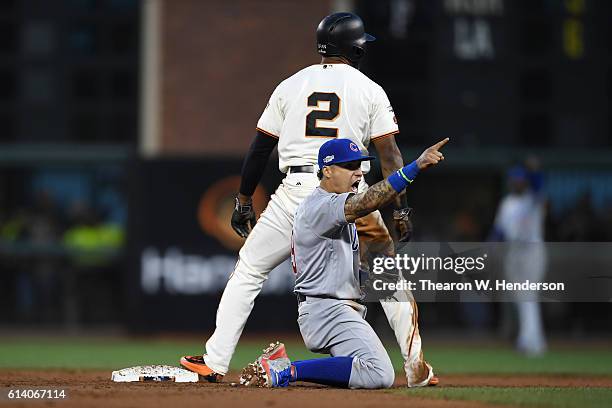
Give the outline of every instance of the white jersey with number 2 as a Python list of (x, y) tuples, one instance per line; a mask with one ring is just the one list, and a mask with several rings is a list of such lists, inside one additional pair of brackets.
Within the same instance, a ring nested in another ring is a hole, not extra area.
[[(289, 166), (316, 164), (319, 147), (330, 138), (350, 138), (366, 155), (370, 140), (398, 133), (398, 126), (392, 107), (384, 90), (360, 71), (347, 64), (316, 64), (303, 69), (280, 83), (271, 95), (269, 102), (257, 124), (259, 130), (278, 139), (279, 168), (281, 172), (286, 173)], [(362, 170), (367, 173), (370, 168), (369, 161), (362, 163)]]

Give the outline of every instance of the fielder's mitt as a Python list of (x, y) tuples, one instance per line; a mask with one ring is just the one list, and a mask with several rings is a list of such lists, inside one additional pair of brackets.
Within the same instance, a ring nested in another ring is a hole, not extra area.
[(393, 217), (395, 224), (397, 230), (399, 235), (399, 242), (407, 242), (411, 240), (413, 229), (412, 223), (410, 218), (414, 209), (408, 207), (397, 210), (393, 210)]
[(231, 221), (231, 225), (234, 230), (237, 234), (243, 238), (246, 238), (254, 227), (256, 223), (256, 215), (253, 206), (252, 201), (244, 205), (240, 203), (238, 197), (235, 197), (235, 207), (232, 216)]

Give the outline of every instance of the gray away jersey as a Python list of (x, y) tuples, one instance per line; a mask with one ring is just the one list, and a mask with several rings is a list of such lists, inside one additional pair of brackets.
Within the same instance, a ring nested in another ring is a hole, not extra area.
[(336, 194), (325, 191), (320, 186), (298, 206), (293, 224), (291, 252), (293, 269), (296, 274), (296, 283), (294, 292), (312, 296), (326, 296), (342, 299), (360, 299), (359, 270), (359, 243), (355, 224), (346, 222), (344, 210), (344, 205), (347, 198), (351, 193)]

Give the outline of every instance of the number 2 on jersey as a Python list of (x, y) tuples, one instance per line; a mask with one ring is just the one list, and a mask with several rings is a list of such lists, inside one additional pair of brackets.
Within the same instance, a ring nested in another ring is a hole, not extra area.
[(306, 118), (306, 124), (305, 137), (326, 137), (333, 138), (337, 137), (338, 129), (333, 127), (319, 127), (317, 121), (319, 120), (332, 121), (336, 119), (340, 112), (340, 99), (335, 93), (313, 92), (308, 98), (308, 106), (314, 106), (318, 108), (320, 102), (329, 102), (329, 106), (327, 110), (322, 110), (316, 109), (311, 111)]

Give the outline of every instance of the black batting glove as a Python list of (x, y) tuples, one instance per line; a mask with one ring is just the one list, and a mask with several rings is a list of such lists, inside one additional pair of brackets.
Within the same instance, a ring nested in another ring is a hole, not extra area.
[(231, 221), (231, 225), (234, 230), (239, 236), (246, 239), (250, 232), (254, 227), (256, 223), (256, 215), (254, 211), (252, 201), (246, 204), (241, 204), (238, 198), (239, 197), (235, 197), (235, 207), (232, 216)]

